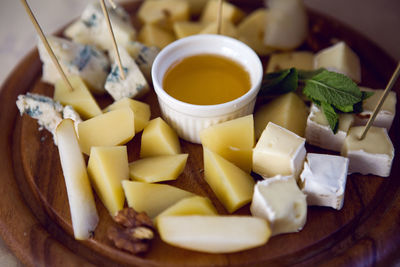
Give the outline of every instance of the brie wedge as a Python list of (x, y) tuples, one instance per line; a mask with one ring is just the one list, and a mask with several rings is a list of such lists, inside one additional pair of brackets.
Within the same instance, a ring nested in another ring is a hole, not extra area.
[(358, 172), (365, 175), (368, 174), (374, 174), (379, 176), (386, 177), (390, 175), (391, 168), (394, 155), (394, 147), (387, 133), (387, 129), (371, 126), (364, 139), (360, 140), (361, 135), (364, 130), (365, 126), (351, 127), (342, 148), (341, 155), (349, 158), (349, 173), (353, 173)]
[(269, 221), (271, 229), (272, 235), (275, 235), (284, 233), (297, 232), (301, 230), (305, 224), (307, 215), (307, 208), (306, 197), (300, 189), (299, 189), (293, 176), (283, 176), (279, 175), (259, 182), (255, 185), (253, 197), (250, 209), (253, 216), (265, 218)]
[(286, 129), (271, 122), (269, 122), (263, 132), (253, 151), (253, 171), (257, 173), (265, 178), (272, 177), (276, 175), (293, 175), (297, 180), (297, 178), (301, 171), (306, 154), (305, 143), (305, 139)]
[(307, 204), (311, 206), (315, 205), (318, 206), (327, 206), (339, 210), (343, 207), (349, 159), (341, 156), (322, 154), (308, 153), (304, 164), (304, 168), (300, 176), (302, 186), (301, 187), (302, 191), (307, 195)]
[(340, 152), (348, 131), (352, 125), (355, 117), (351, 114), (339, 114), (339, 123), (338, 130), (336, 134), (333, 133), (323, 112), (316, 104), (312, 104), (310, 113), (307, 119), (306, 129), (305, 134), (307, 143), (322, 148), (335, 151)]

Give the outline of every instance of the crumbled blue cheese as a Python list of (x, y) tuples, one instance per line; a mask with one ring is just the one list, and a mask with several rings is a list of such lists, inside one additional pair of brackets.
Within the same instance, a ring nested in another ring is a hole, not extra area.
[[(64, 71), (68, 75), (79, 75), (87, 84), (90, 89), (95, 93), (104, 93), (104, 85), (110, 66), (109, 60), (104, 53), (91, 46), (87, 45), (78, 44), (62, 38), (52, 36), (48, 36), (48, 41), (60, 63)], [(38, 46), (39, 54), (43, 64), (43, 72), (42, 79), (46, 82), (53, 84), (58, 80), (61, 79), (60, 75), (55, 67), (42, 42), (39, 41)]]
[[(112, 96), (115, 101), (125, 98), (129, 98), (138, 97), (149, 91), (149, 86), (144, 76), (138, 66), (125, 49), (121, 46), (118, 47), (121, 60), (125, 74), (125, 79), (121, 79), (118, 64), (114, 61), (115, 62), (112, 66), (111, 72), (109, 74), (106, 81), (105, 86), (106, 91)], [(115, 58), (114, 53), (110, 53), (110, 56)]]
[(79, 115), (71, 106), (67, 106), (63, 107), (59, 102), (53, 100), (52, 98), (38, 94), (28, 93), (25, 95), (19, 95), (16, 104), (19, 110), (21, 115), (26, 114), (33, 118), (37, 120), (39, 125), (39, 130), (43, 130), (44, 128), (53, 134), (54, 143), (57, 145), (57, 142), (55, 132), (56, 128), (62, 119), (69, 118), (73, 119), (75, 123), (75, 127), (82, 121)]
[(131, 41), (126, 48), (127, 51), (134, 60), (139, 67), (142, 72), (145, 76), (148, 81), (151, 80), (151, 71), (152, 65), (154, 61), (160, 50), (158, 47), (154, 46), (147, 46), (141, 43), (136, 41)]
[[(93, 45), (103, 50), (112, 49), (113, 45), (109, 32), (106, 19), (105, 18), (99, 1), (88, 4), (88, 5), (83, 12), (80, 18), (72, 24), (64, 31), (64, 35), (79, 43)], [(116, 9), (108, 8), (109, 15), (117, 43), (125, 47), (130, 41), (135, 39), (136, 32), (132, 24), (131, 24), (129, 15), (122, 7), (117, 5)]]

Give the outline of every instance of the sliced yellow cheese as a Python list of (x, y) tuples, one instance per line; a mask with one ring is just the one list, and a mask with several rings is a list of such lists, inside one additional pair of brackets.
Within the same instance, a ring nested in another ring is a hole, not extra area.
[(90, 154), (90, 148), (93, 146), (108, 146), (125, 144), (134, 137), (135, 133), (134, 122), (134, 114), (130, 108), (123, 108), (108, 112), (85, 121), (78, 124), (78, 131), (79, 141), (82, 152), (88, 155)]
[(314, 69), (314, 54), (310, 52), (306, 51), (298, 51), (294, 52), (290, 52), (278, 53), (271, 54), (268, 63), (266, 70), (266, 73), (276, 72), (282, 70), (288, 69), (293, 67), (300, 70), (305, 70), (310, 71)]
[(252, 197), (254, 185), (254, 181), (251, 175), (247, 173), (232, 163), (203, 146), (204, 154), (204, 175), (205, 179), (217, 197), (228, 211), (231, 213), (250, 202)]
[(172, 32), (152, 24), (145, 24), (141, 29), (138, 36), (138, 40), (144, 44), (148, 46), (155, 46), (161, 49), (168, 45), (170, 43), (176, 40), (175, 36)]
[(151, 183), (163, 181), (174, 180), (182, 173), (186, 165), (188, 154), (178, 154), (174, 155), (168, 155), (149, 157), (137, 160), (129, 164), (130, 174), (130, 178), (139, 181)]
[(97, 194), (111, 215), (111, 216), (115, 216), (118, 211), (122, 209), (124, 205), (125, 197), (121, 182), (129, 178), (129, 173), (127, 149), (126, 146), (110, 146), (108, 147), (92, 147), (88, 163), (88, 173)]
[[(237, 38), (238, 36), (238, 32), (235, 26), (230, 20), (224, 19), (221, 22), (221, 34), (224, 35), (234, 38)], [(199, 34), (217, 34), (218, 32), (218, 22), (216, 21), (212, 22), (211, 22), (200, 31)]]
[(59, 101), (63, 105), (69, 105), (73, 107), (84, 119), (88, 119), (98, 115), (103, 114), (99, 106), (87, 87), (83, 81), (79, 76), (69, 76), (68, 79), (70, 83), (73, 88), (73, 92), (70, 88), (62, 79), (59, 80), (55, 83), (54, 96), (53, 95), (54, 100)]
[(141, 182), (123, 180), (122, 184), (125, 194), (127, 200), (128, 206), (134, 209), (139, 212), (146, 212), (149, 217), (153, 218), (166, 209), (180, 200), (184, 198), (194, 196), (194, 194), (188, 191), (172, 186), (164, 184), (152, 184)]
[[(238, 23), (245, 15), (245, 13), (240, 9), (236, 6), (226, 1), (223, 1), (222, 10), (223, 10), (222, 15), (222, 19), (225, 19), (230, 21), (233, 23)], [(217, 10), (219, 9), (219, 1), (215, 0), (209, 0), (204, 8), (203, 12), (202, 12), (200, 20), (203, 22), (207, 23), (216, 21), (217, 19), (218, 14)]]
[(178, 39), (186, 37), (192, 35), (200, 33), (205, 27), (206, 25), (200, 22), (186, 21), (178, 21), (173, 24), (173, 29), (175, 34)]

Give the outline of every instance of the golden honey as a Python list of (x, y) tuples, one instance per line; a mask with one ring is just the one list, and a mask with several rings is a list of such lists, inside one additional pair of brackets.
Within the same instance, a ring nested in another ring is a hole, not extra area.
[(168, 94), (176, 99), (187, 103), (199, 105), (212, 105), (224, 103), (231, 101), (245, 94), (251, 87), (250, 76), (243, 66), (233, 60), (222, 56), (210, 54), (201, 54), (184, 58), (171, 65), (164, 76), (163, 87)]

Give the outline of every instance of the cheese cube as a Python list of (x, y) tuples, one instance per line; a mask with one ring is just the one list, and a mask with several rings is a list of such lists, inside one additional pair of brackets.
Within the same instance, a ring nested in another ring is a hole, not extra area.
[(314, 69), (324, 68), (330, 71), (341, 73), (349, 77), (357, 83), (361, 82), (361, 68), (360, 61), (358, 57), (345, 42), (342, 41), (332, 46), (319, 51), (314, 58)]
[(159, 117), (150, 121), (143, 131), (141, 141), (140, 158), (146, 157), (162, 155), (171, 155), (180, 154), (181, 151), (179, 139), (176, 133), (165, 121)]
[[(396, 92), (391, 91), (387, 96), (380, 110), (374, 120), (373, 122), (373, 126), (385, 128), (389, 131), (393, 122), (396, 111), (396, 103), (397, 101), (396, 96)], [(367, 87), (359, 87), (363, 91), (369, 91), (375, 93), (368, 98), (364, 100), (362, 106), (363, 110), (361, 113), (355, 114), (355, 119), (354, 126), (359, 126), (366, 125), (369, 119), (372, 115), (374, 110), (378, 103), (384, 91), (384, 90), (365, 88)]]
[(175, 34), (178, 39), (186, 37), (192, 35), (200, 33), (206, 26), (207, 25), (200, 22), (186, 21), (178, 21), (173, 24), (173, 29)]
[(249, 115), (213, 125), (205, 129), (200, 132), (200, 137), (202, 145), (225, 158), (245, 171), (250, 173), (252, 166), (252, 151), (254, 144), (254, 128), (253, 115)]
[[(225, 1), (223, 1), (222, 8), (223, 12), (222, 13), (222, 19), (227, 20), (235, 24), (239, 22), (245, 15), (245, 13), (237, 7), (234, 5)], [(219, 7), (219, 1), (215, 0), (209, 0), (204, 8), (203, 12), (202, 12), (200, 20), (204, 23), (208, 23), (213, 22), (217, 20), (218, 13), (217, 11)]]
[(307, 205), (325, 206), (340, 210), (343, 206), (347, 177), (349, 159), (347, 158), (333, 155), (308, 153), (304, 164), (304, 168), (300, 176), (302, 185), (301, 188), (307, 197)]
[[(104, 85), (110, 65), (107, 57), (99, 50), (91, 46), (74, 43), (62, 38), (52, 36), (48, 36), (47, 39), (62, 68), (67, 75), (79, 75), (84, 81), (92, 92), (95, 93), (101, 94), (105, 92)], [(54, 84), (62, 78), (55, 67), (42, 42), (39, 40), (38, 47), (40, 58), (43, 63), (43, 71), (42, 80), (49, 83)]]
[(150, 24), (147, 24), (143, 25), (140, 31), (138, 36), (138, 40), (148, 46), (155, 46), (161, 49), (176, 40), (176, 39), (173, 33), (160, 27), (156, 25)]
[(306, 132), (305, 134), (307, 143), (314, 145), (318, 147), (334, 151), (340, 152), (348, 131), (353, 124), (354, 118), (353, 114), (339, 114), (339, 123), (338, 130), (336, 134), (334, 134), (322, 110), (316, 105), (312, 104), (311, 110), (309, 115), (307, 119)]
[(144, 24), (154, 24), (158, 26), (164, 27), (168, 29), (172, 29), (172, 26), (175, 21), (185, 21), (189, 20), (190, 16), (189, 9), (189, 3), (185, 1), (181, 0), (161, 0), (163, 1), (155, 0), (146, 0), (141, 6), (137, 14), (140, 21)]
[[(226, 19), (223, 19), (221, 22), (221, 34), (224, 35), (234, 38), (236, 38), (238, 37), (238, 33), (236, 28), (234, 24), (230, 21)], [(199, 33), (200, 34), (217, 34), (218, 32), (218, 25), (217, 21), (215, 21), (210, 23), (202, 29)]]
[(183, 171), (186, 165), (188, 154), (178, 154), (174, 155), (168, 155), (149, 157), (137, 160), (129, 164), (130, 174), (130, 178), (138, 181), (151, 183), (172, 180), (176, 180)]
[(151, 71), (152, 65), (154, 61), (160, 50), (158, 47), (152, 46), (147, 46), (139, 42), (134, 41), (130, 41), (126, 47), (126, 49), (130, 56), (133, 58), (145, 77), (149, 82), (151, 79)]
[(259, 139), (263, 131), (268, 123), (272, 122), (289, 130), (302, 137), (306, 136), (305, 135), (305, 130), (308, 113), (308, 109), (303, 100), (295, 93), (291, 92), (278, 97), (275, 99), (260, 107), (256, 112), (254, 116), (255, 129), (255, 133), (256, 139)]
[(111, 216), (115, 216), (124, 206), (125, 198), (121, 182), (129, 178), (129, 173), (127, 149), (126, 146), (111, 146), (109, 147), (92, 147), (87, 167), (88, 173), (97, 194), (109, 212)]
[(85, 84), (79, 76), (69, 76), (68, 79), (70, 83), (73, 88), (73, 91), (71, 91), (70, 87), (61, 79), (57, 81), (55, 85), (54, 94), (53, 98), (57, 101), (64, 105), (71, 105), (84, 119), (88, 119), (98, 115), (103, 114), (99, 106), (94, 98), (88, 89)]
[(253, 197), (250, 209), (253, 216), (264, 218), (268, 220), (271, 228), (272, 236), (280, 234), (300, 231), (305, 224), (307, 216), (307, 208), (306, 197), (297, 186), (295, 179), (291, 176), (281, 176), (279, 175), (259, 182), (255, 185)]
[(205, 179), (217, 197), (228, 211), (231, 213), (250, 202), (253, 193), (254, 181), (251, 175), (247, 173), (232, 163), (203, 146), (204, 174)]
[(185, 198), (194, 196), (194, 194), (188, 191), (170, 185), (164, 184), (151, 184), (142, 182), (123, 180), (122, 185), (124, 190), (128, 205), (138, 212), (146, 212), (149, 217), (153, 218), (169, 207), (176, 203), (180, 200)]
[(342, 147), (341, 155), (349, 158), (349, 173), (355, 173), (357, 172), (365, 175), (368, 174), (372, 174), (384, 177), (388, 177), (390, 175), (394, 154), (394, 148), (385, 128), (382, 128), (371, 126), (364, 139), (359, 139), (364, 130), (365, 126), (351, 127)]
[(305, 139), (286, 129), (271, 122), (269, 122), (253, 150), (253, 171), (266, 178), (272, 177), (276, 175), (291, 175), (297, 178), (301, 171), (306, 154), (305, 143)]
[(123, 108), (108, 112), (85, 121), (78, 124), (78, 133), (80, 146), (83, 153), (89, 155), (91, 147), (96, 146), (109, 146), (125, 144), (134, 137), (135, 133), (134, 124), (134, 114), (130, 108)]
[(124, 98), (120, 100), (115, 102), (108, 106), (104, 109), (104, 112), (107, 112), (118, 109), (128, 107), (133, 111), (134, 115), (134, 123), (135, 133), (142, 131), (144, 127), (148, 124), (151, 114), (150, 107), (147, 103), (142, 102), (132, 99), (128, 98)]
[(209, 0), (184, 0), (189, 3), (190, 14), (193, 15), (197, 15), (201, 14), (205, 6), (208, 1)]
[(111, 54), (114, 62), (112, 66), (111, 71), (107, 77), (106, 81), (105, 86), (106, 91), (112, 96), (114, 100), (118, 101), (124, 98), (131, 98), (138, 97), (142, 96), (149, 91), (149, 86), (144, 76), (135, 62), (130, 56), (126, 50), (122, 46), (118, 46), (119, 53), (125, 75), (125, 79), (122, 79), (120, 75), (120, 70), (115, 58), (115, 53), (110, 51), (110, 56)]
[(298, 51), (294, 52), (290, 52), (278, 53), (271, 54), (268, 63), (266, 70), (266, 73), (276, 72), (282, 70), (288, 69), (293, 67), (297, 69), (302, 70), (310, 71), (314, 69), (314, 57), (313, 53), (306, 51)]
[[(102, 50), (108, 50), (113, 48), (113, 42), (109, 32), (107, 22), (100, 4), (98, 0), (87, 5), (79, 19), (68, 27), (64, 32), (64, 35), (69, 38), (78, 43), (93, 45)], [(131, 22), (129, 14), (120, 6), (118, 4), (116, 8), (107, 8), (114, 35), (117, 43), (125, 47), (130, 41), (135, 39), (136, 32)]]

